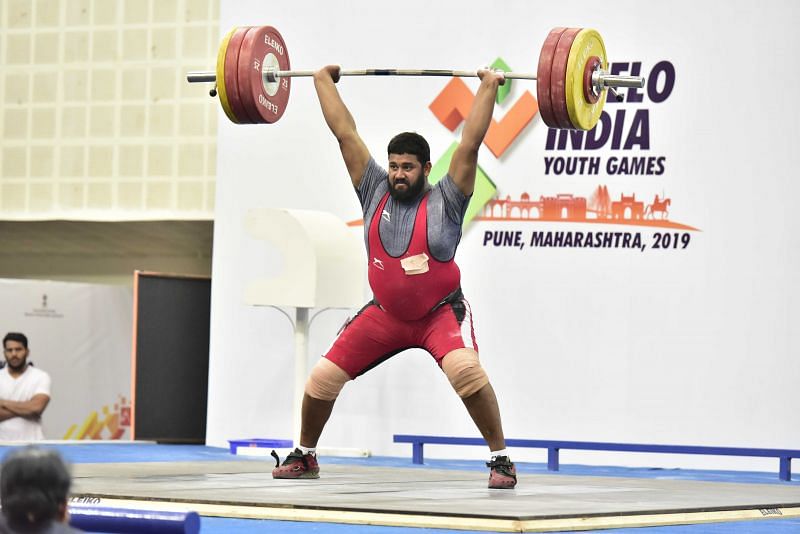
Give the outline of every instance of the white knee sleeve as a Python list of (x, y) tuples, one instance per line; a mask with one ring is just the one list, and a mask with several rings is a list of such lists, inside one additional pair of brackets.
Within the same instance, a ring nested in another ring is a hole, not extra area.
[(479, 361), (477, 353), (473, 350), (469, 349), (461, 349), (452, 352), (445, 357), (442, 362), (442, 368), (451, 384), (457, 393), (462, 399), (470, 396), (490, 382)]
[(321, 358), (312, 370), (305, 387), (305, 393), (311, 397), (316, 399), (328, 401), (335, 400), (338, 396), (345, 383), (351, 379), (347, 373), (335, 364), (326, 358)]

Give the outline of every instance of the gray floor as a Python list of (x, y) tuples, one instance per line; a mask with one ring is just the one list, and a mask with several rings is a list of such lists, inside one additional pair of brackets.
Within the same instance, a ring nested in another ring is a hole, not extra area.
[(573, 518), (577, 521), (600, 517), (645, 518), (637, 524), (660, 524), (644, 517), (688, 512), (741, 511), (750, 510), (768, 515), (779, 509), (784, 516), (800, 512), (800, 487), (791, 485), (722, 483), (696, 481), (550, 475), (523, 475), (516, 490), (490, 490), (486, 488), (486, 472), (343, 465), (324, 465), (320, 480), (272, 480), (270, 472), (273, 464), (269, 462), (213, 462), (130, 463), (82, 464), (74, 466), (74, 493), (109, 498), (237, 505), (314, 510), (369, 512), (449, 517), (455, 522), (476, 518), (518, 521)]

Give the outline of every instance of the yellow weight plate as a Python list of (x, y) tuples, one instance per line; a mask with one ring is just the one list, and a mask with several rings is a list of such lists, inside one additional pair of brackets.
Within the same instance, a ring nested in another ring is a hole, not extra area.
[(607, 71), (608, 67), (606, 52), (602, 38), (596, 30), (590, 29), (583, 29), (576, 36), (570, 49), (566, 72), (566, 92), (567, 110), (574, 129), (589, 130), (593, 128), (599, 120), (606, 98), (607, 91), (603, 90), (596, 102), (592, 103), (586, 97), (584, 91), (584, 76), (587, 63), (594, 57), (599, 58), (600, 62), (600, 68)]
[(217, 91), (220, 103), (227, 117), (234, 123), (239, 124), (240, 122), (236, 117), (231, 107), (227, 94), (225, 82), (225, 61), (227, 49), (231, 38), (237, 29), (235, 26), (223, 39), (219, 48), (216, 67), (216, 77)]

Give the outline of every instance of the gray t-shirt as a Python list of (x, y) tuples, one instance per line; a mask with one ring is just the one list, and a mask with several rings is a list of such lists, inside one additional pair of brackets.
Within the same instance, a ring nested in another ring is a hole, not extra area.
[[(463, 220), (470, 199), (460, 191), (448, 174), (433, 186), (427, 186), (431, 190), (427, 206), (427, 230), (428, 246), (435, 260), (446, 262), (453, 258), (460, 239)], [(384, 248), (390, 256), (399, 257), (405, 253), (410, 243), (417, 209), (424, 195), (407, 202), (395, 201), (390, 195), (387, 200), (379, 227), (379, 235)], [(365, 241), (369, 250), (369, 233), (374, 214), (384, 196), (389, 190), (387, 171), (370, 158), (359, 186), (356, 190), (363, 209), (365, 228)]]

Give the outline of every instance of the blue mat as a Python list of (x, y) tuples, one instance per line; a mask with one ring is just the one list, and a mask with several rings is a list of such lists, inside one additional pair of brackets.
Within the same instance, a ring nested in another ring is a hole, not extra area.
[[(58, 450), (68, 462), (75, 464), (92, 463), (234, 461), (274, 462), (273, 458), (231, 455), (228, 449), (194, 445), (88, 443), (67, 445), (45, 444), (41, 446)], [(576, 476), (594, 476), (708, 481), (735, 483), (751, 483), (799, 485), (798, 480), (788, 482), (779, 480), (775, 472), (756, 472), (591, 466), (562, 464), (559, 472), (548, 471), (545, 463), (518, 463), (517, 467), (524, 483), (524, 474)], [(267, 521), (203, 517), (201, 521), (201, 532), (208, 534), (268, 532), (274, 534), (294, 534), (307, 533), (330, 534), (463, 534), (464, 531), (360, 525), (282, 521)], [(603, 534), (800, 534), (800, 519), (768, 519), (770, 520), (694, 525), (602, 530)], [(428, 468), (485, 471), (484, 461), (472, 460), (447, 460), (427, 459), (425, 465), (414, 465), (409, 457), (384, 457), (354, 458), (322, 457), (320, 463), (355, 465), (424, 469)], [(0, 460), (15, 447), (0, 446)], [(277, 451), (283, 456), (287, 451)]]

